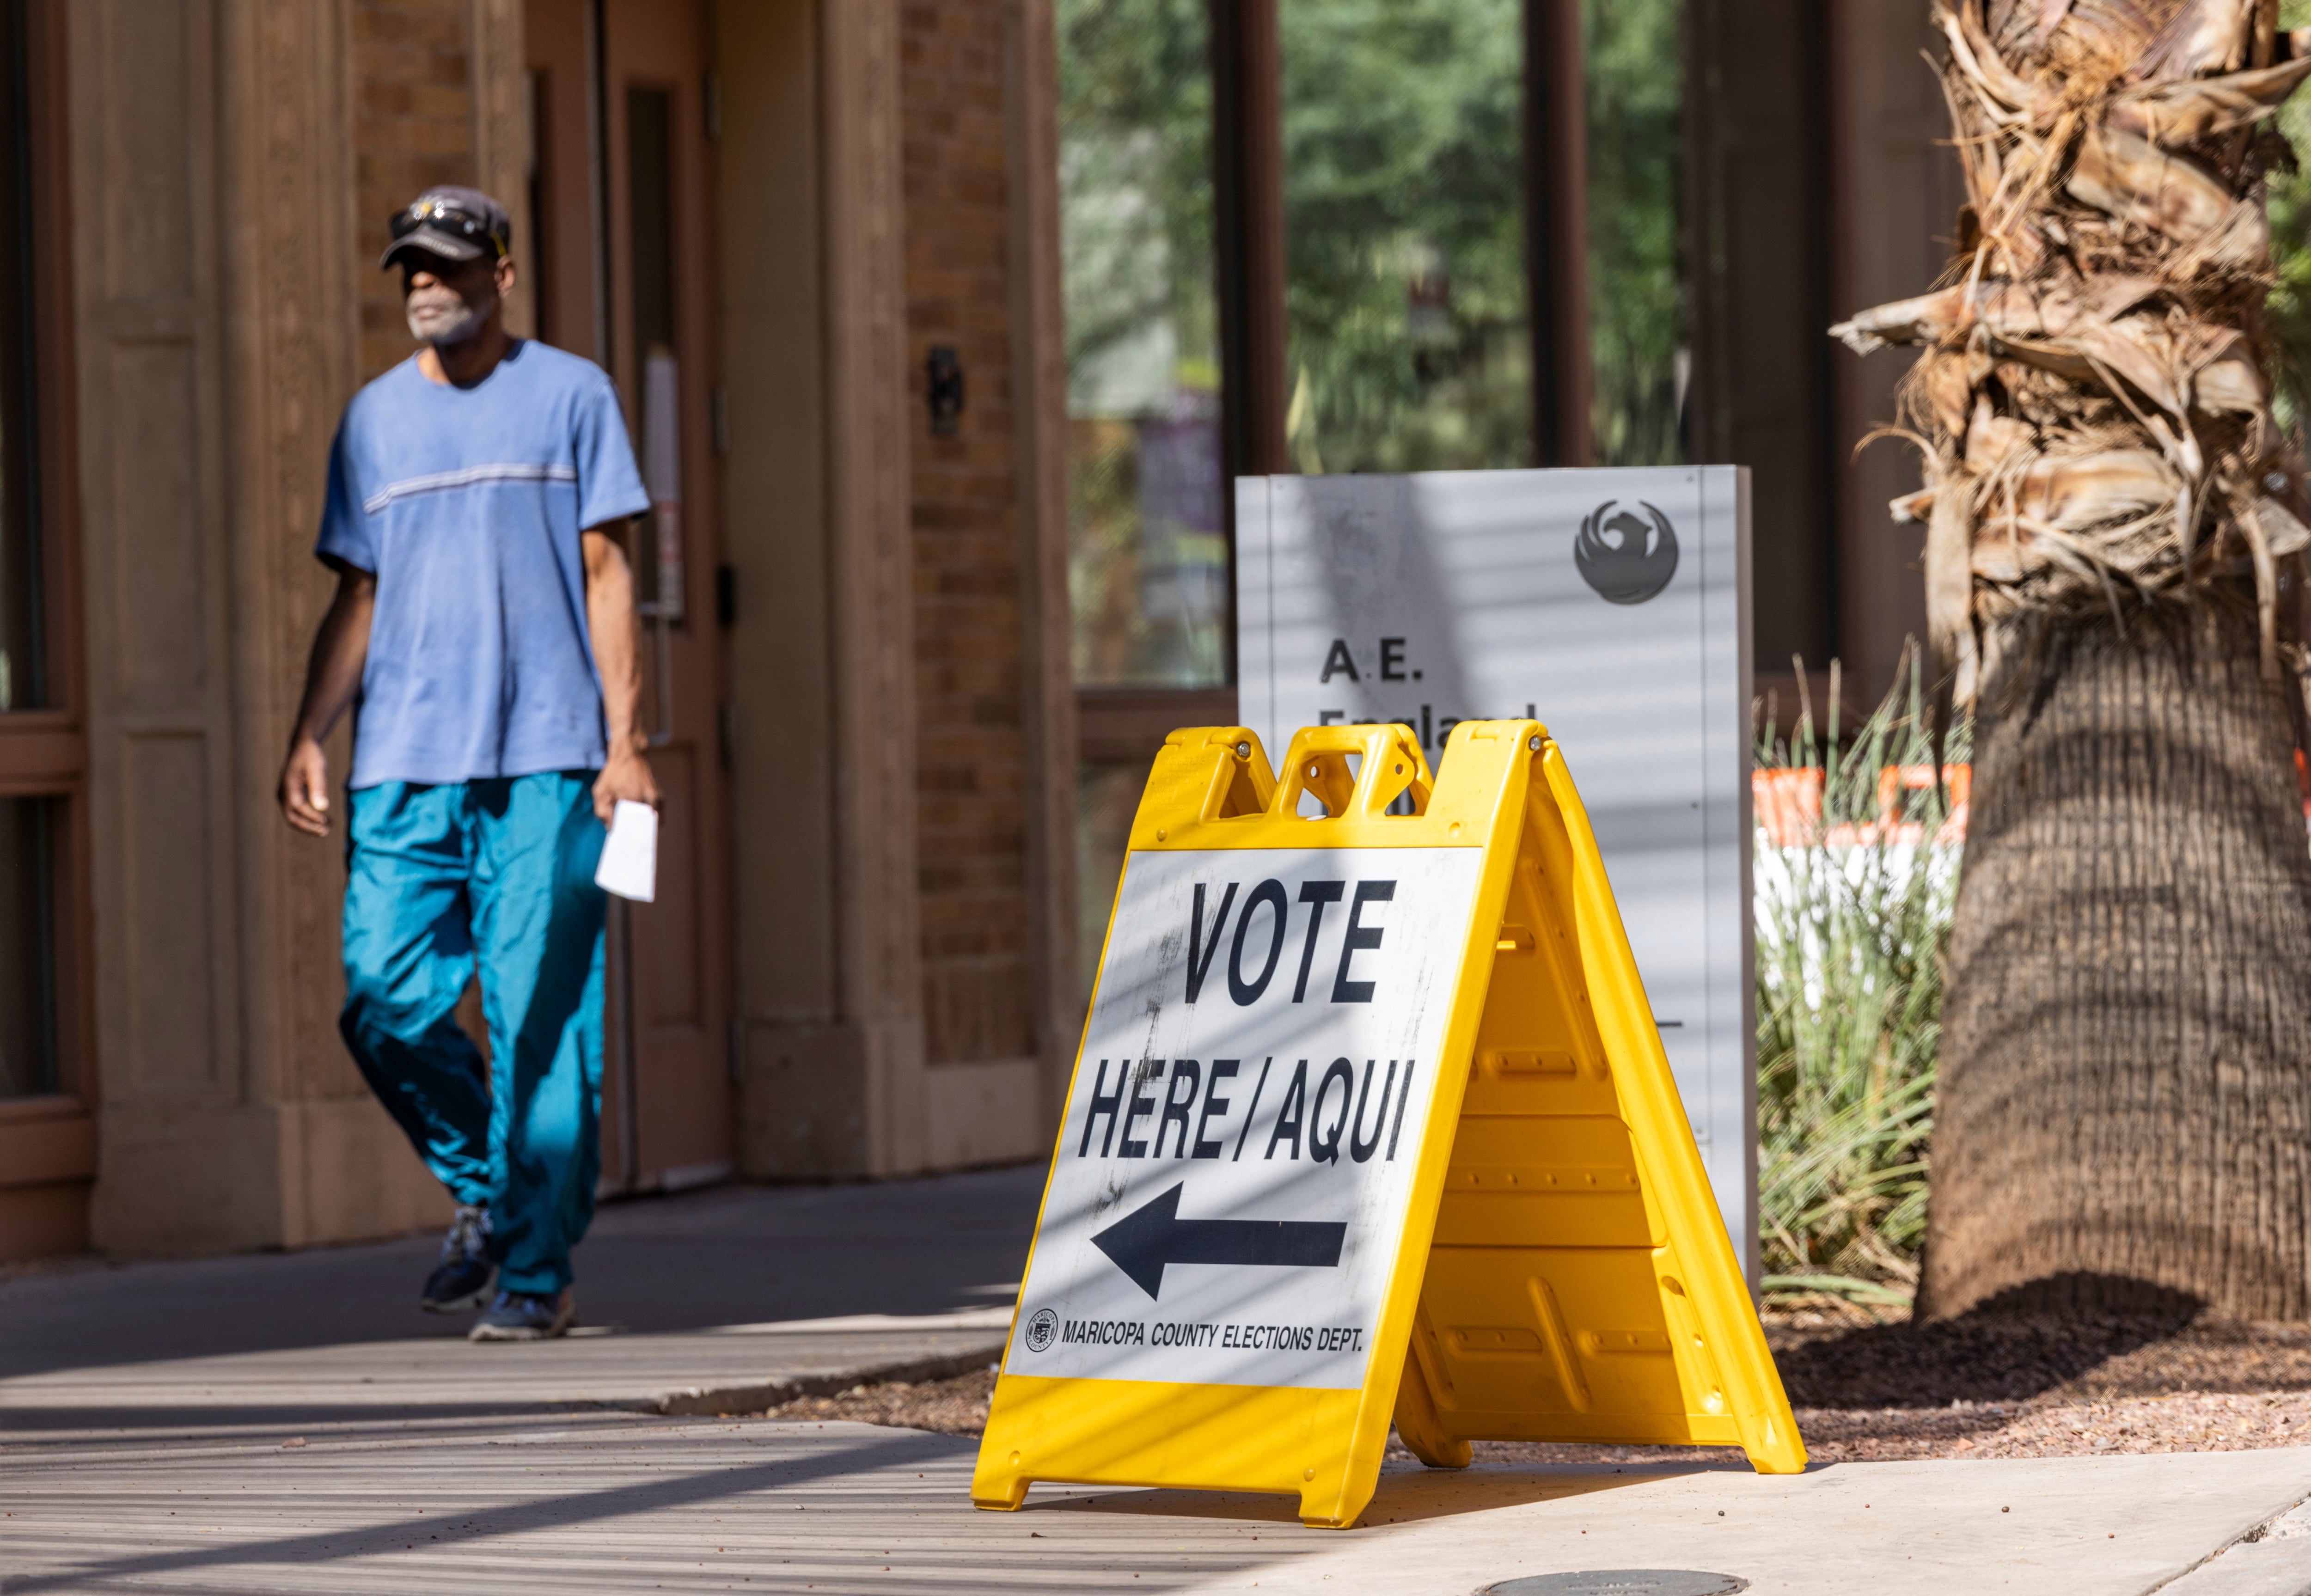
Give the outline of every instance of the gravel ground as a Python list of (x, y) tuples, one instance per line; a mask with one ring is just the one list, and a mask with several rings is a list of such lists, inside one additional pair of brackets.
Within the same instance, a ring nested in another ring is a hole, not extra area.
[[(1817, 1461), (2078, 1456), (2106, 1453), (2244, 1450), (2311, 1443), (2311, 1325), (2233, 1321), (2179, 1313), (2150, 1315), (1975, 1316), (1922, 1325), (1873, 1317), (1856, 1310), (1768, 1311), (1766, 1330), (1810, 1452)], [(980, 1372), (946, 1382), (872, 1386), (789, 1404), (765, 1416), (783, 1419), (850, 1419), (975, 1437), (983, 1426), (994, 1375)], [(1656, 1461), (1741, 1457), (1734, 1448), (1597, 1447), (1547, 1443), (1478, 1443), (1478, 1461)]]

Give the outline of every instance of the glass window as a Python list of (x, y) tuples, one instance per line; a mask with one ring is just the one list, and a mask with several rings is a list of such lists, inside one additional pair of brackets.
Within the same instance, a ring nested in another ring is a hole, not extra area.
[(40, 534), (32, 471), (36, 458), (31, 431), (31, 329), (29, 184), (25, 161), (27, 132), (21, 5), (0, 5), (0, 711), (41, 707), (50, 703), (43, 624)]
[(1596, 463), (1608, 467), (1683, 464), (1691, 457), (1687, 410), (1692, 359), (1680, 199), (1683, 165), (1683, 0), (1583, 0), (1586, 103), (1588, 291), (1592, 364), (1592, 425)]
[[(24, 7), (20, 0), (0, 0), (0, 712), (48, 707), (57, 702), (43, 623), (42, 537), (35, 470), (32, 271), (24, 39)], [(57, 1006), (57, 860), (69, 800), (60, 797), (0, 797), (0, 1099), (47, 1095), (61, 1089)], [(0, 713), (0, 781), (26, 775), (20, 751), (32, 749), (41, 777), (52, 775), (54, 753), (21, 738), (30, 728)]]
[(1290, 401), (1285, 428), (1296, 465), (1306, 473), (1525, 467), (1533, 459), (1531, 376), (1522, 176), (1522, 14), (1521, 0), (1281, 0), (1279, 12)]
[(1202, 688), (1225, 683), (1230, 603), (1219, 432), (1220, 373), (1215, 282), (1210, 39), (1205, 0), (1059, 0), (1061, 221), (1068, 388), (1070, 540), (1075, 676), (1079, 686)]
[(1086, 999), (1092, 992), (1127, 851), (1131, 826), (1151, 769), (1147, 761), (1124, 763), (1085, 762), (1077, 769), (1078, 971)]
[(632, 87), (628, 92), (628, 163), (631, 244), (628, 259), (635, 357), (640, 364), (638, 455), (653, 508), (649, 545), (635, 560), (641, 613), (666, 624), (684, 619), (685, 578), (684, 543), (680, 517), (679, 374), (676, 353), (675, 240), (672, 95), (664, 89)]
[(49, 1094), (57, 1090), (53, 924), (52, 832), (60, 806), (58, 799), (0, 798), (0, 1099)]
[(549, 273), (545, 269), (547, 240), (553, 236), (553, 219), (549, 213), (553, 187), (546, 163), (552, 134), (550, 73), (534, 66), (524, 73), (525, 114), (528, 140), (525, 182), (529, 237), (515, 239), (516, 250), (532, 305), (532, 324), (536, 336), (545, 342), (560, 307), (550, 300)]

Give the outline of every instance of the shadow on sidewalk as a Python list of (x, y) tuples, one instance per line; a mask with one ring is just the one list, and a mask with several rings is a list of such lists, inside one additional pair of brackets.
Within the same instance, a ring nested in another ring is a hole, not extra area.
[[(580, 1323), (640, 1331), (671, 1331), (854, 1314), (917, 1315), (1008, 1306), (1024, 1267), (1044, 1172), (1039, 1164), (911, 1181), (811, 1187), (728, 1187), (606, 1206), (575, 1256)], [(0, 1378), (153, 1361), (465, 1335), (468, 1317), (424, 1314), (415, 1302), (439, 1238), (423, 1235), (379, 1243), (201, 1260), (135, 1262), (22, 1275), (0, 1282)]]
[[(1443, 1470), (1393, 1463), (1384, 1466), (1374, 1496), (1356, 1526), (1361, 1528), (1452, 1517), (1540, 1502), (1571, 1499), (1660, 1478), (1732, 1466), (1700, 1461), (1691, 1465), (1631, 1467), (1572, 1465)], [(1113, 1491), (1077, 1486), (1074, 1496), (1042, 1495), (1053, 1487), (1038, 1487), (1021, 1512), (1056, 1512), (1267, 1523), (1295, 1531), (1301, 1529), (1295, 1497), (1263, 1493), (1174, 1489)]]
[(511, 1503), (446, 1515), (420, 1516), (251, 1543), (236, 1541), (197, 1549), (160, 1550), (101, 1558), (55, 1574), (10, 1575), (5, 1585), (10, 1596), (45, 1591), (83, 1591), (110, 1582), (145, 1582), (230, 1567), (282, 1568), (350, 1563), (353, 1559), (431, 1546), (446, 1549), (523, 1531), (560, 1529), (737, 1499), (755, 1492), (806, 1485), (815, 1481), (948, 1460), (957, 1445), (950, 1439), (901, 1432), (853, 1446), (647, 1481)]

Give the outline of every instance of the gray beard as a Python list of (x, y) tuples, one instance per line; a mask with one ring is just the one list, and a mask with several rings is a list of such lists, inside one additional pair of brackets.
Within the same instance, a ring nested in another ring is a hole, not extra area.
[(469, 303), (460, 301), (453, 312), (435, 319), (430, 333), (415, 314), (409, 314), (406, 318), (410, 332), (418, 342), (437, 346), (458, 344), (467, 340), (477, 333), (484, 318)]

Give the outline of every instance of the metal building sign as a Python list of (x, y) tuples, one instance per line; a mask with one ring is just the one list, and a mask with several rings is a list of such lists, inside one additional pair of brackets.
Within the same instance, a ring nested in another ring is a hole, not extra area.
[(1175, 731), (1158, 757), (1139, 808), (972, 1493), (982, 1507), (1018, 1507), (1033, 1479), (1246, 1488), (1294, 1494), (1311, 1524), (1352, 1524), (1371, 1497), (1391, 1424), (1430, 1463), (1465, 1466), (1475, 1438), (1741, 1444), (1766, 1472), (1801, 1469), (1804, 1455), (1685, 1119), (1566, 762), (1543, 726), (1525, 720), (1461, 723), (1435, 778), (1411, 734), (1395, 725), (1304, 728), (1277, 780), (1248, 728)]
[(1754, 1279), (1756, 1161), (1749, 748), (1750, 709), (1748, 471), (1711, 467), (1239, 479), (1236, 487), (1240, 713), (1273, 746), (1297, 727), (1391, 720), (1407, 725), (1433, 762), (1462, 719), (1530, 715), (1544, 722), (1569, 753), (1720, 1208)]

